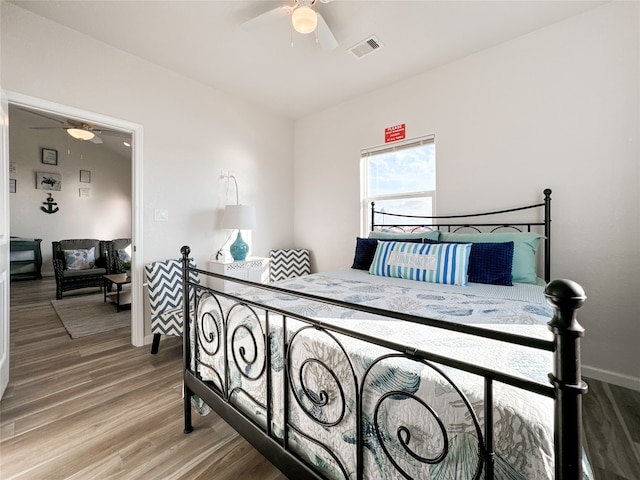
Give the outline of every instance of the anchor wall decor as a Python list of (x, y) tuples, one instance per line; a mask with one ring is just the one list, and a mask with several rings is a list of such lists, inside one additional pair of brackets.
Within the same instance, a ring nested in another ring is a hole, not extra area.
[(47, 198), (45, 202), (42, 203), (47, 206), (45, 207), (41, 207), (41, 210), (46, 213), (51, 214), (58, 212), (59, 208), (57, 207), (57, 203), (55, 203), (53, 197), (52, 199), (52, 194), (49, 193)]

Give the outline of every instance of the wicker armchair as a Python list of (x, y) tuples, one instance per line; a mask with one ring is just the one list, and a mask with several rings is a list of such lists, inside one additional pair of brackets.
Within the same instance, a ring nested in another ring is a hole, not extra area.
[[(110, 273), (123, 273), (131, 268), (131, 238), (121, 238), (119, 239), (115, 239), (109, 242), (107, 247), (108, 264)], [(128, 264), (119, 253), (120, 250), (127, 250), (129, 258)]]
[[(104, 284), (103, 276), (109, 272), (107, 260), (107, 251), (109, 242), (93, 239), (67, 239), (69, 240), (52, 241), (53, 264), (56, 282), (56, 298), (61, 300), (63, 292), (89, 287), (98, 287), (102, 288)], [(94, 264), (91, 268), (78, 269), (68, 268), (67, 261), (65, 257), (65, 251), (80, 250), (87, 250), (94, 247)]]

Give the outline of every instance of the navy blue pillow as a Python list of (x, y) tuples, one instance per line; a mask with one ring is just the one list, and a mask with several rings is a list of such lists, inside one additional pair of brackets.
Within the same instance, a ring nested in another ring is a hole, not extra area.
[[(513, 278), (512, 271), (514, 247), (514, 241), (497, 243), (484, 242), (472, 243), (469, 259), (468, 274), (468, 282), (509, 286), (513, 286)], [(469, 243), (467, 242), (436, 242), (439, 243)]]
[(439, 243), (436, 241), (425, 239), (424, 242), (419, 238), (413, 238), (409, 239), (405, 238), (401, 239), (383, 238), (385, 239), (367, 238), (363, 238), (357, 237), (357, 240), (353, 265), (352, 265), (351, 269), (369, 270), (369, 269), (374, 258), (377, 247), (378, 241), (394, 241), (420, 243)]
[(513, 285), (512, 269), (514, 245), (514, 241), (501, 243), (472, 243), (469, 260), (468, 277), (469, 282), (511, 286)]
[[(469, 282), (513, 286), (512, 268), (514, 247), (514, 241), (497, 243), (472, 243), (469, 260), (468, 277)], [(457, 243), (455, 242), (441, 242), (429, 239), (382, 239), (362, 238), (358, 237), (353, 264), (351, 268), (365, 270), (369, 269), (375, 255), (378, 241), (398, 241), (435, 244), (440, 243)]]
[(513, 242), (505, 242), (501, 243), (472, 243), (469, 258), (469, 269), (467, 272), (470, 282), (481, 283), (489, 283), (493, 285), (505, 285), (509, 286), (513, 285), (513, 276), (511, 272), (513, 265)]

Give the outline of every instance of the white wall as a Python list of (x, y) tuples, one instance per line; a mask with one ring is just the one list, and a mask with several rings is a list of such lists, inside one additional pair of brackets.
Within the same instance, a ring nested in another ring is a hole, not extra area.
[[(359, 149), (382, 143), (384, 127), (406, 122), (408, 137), (435, 133), (438, 163), (438, 212), (442, 213), (498, 207), (538, 201), (543, 187), (554, 189), (553, 276), (573, 278), (584, 286), (589, 298), (579, 317), (588, 332), (582, 354), (591, 374), (616, 375), (619, 381), (640, 382), (640, 368), (635, 351), (640, 339), (639, 187), (640, 183), (638, 141), (640, 128), (638, 2), (614, 2), (563, 22), (298, 121), (294, 128), (290, 121), (151, 64), (2, 1), (2, 85), (5, 89), (144, 125), (144, 262), (175, 256), (181, 245), (189, 243), (198, 264), (216, 252), (227, 233), (219, 229), (226, 185), (219, 178), (221, 170), (232, 170), (239, 178), (241, 202), (258, 205), (258, 228), (253, 234), (253, 254), (266, 255), (271, 247), (291, 245), (311, 248), (317, 270), (350, 266), (355, 236), (359, 233)], [(168, 208), (170, 222), (153, 222), (154, 208)]]
[[(123, 157), (101, 145), (71, 139), (63, 129), (45, 130), (32, 130), (30, 126), (43, 124), (36, 121), (30, 124), (28, 114), (12, 115), (10, 110), (11, 121), (9, 130), (10, 160), (16, 171), (9, 176), (17, 181), (16, 193), (10, 195), (11, 213), (11, 235), (16, 236), (43, 239), (41, 246), (43, 258), (42, 275), (53, 275), (51, 241), (71, 238), (94, 238), (106, 240), (131, 237), (131, 159)], [(59, 173), (62, 177), (62, 191), (48, 191), (36, 189), (35, 172)], [(41, 162), (41, 148), (58, 150), (58, 165), (48, 165)], [(57, 205), (58, 212), (51, 214), (44, 213), (41, 209), (50, 192)], [(80, 183), (80, 170), (91, 171), (91, 183)], [(79, 188), (90, 188), (90, 196), (80, 198)]]
[[(144, 178), (143, 199), (144, 262), (179, 256), (180, 246), (188, 244), (197, 263), (202, 265), (220, 247), (228, 232), (220, 228), (221, 210), (226, 203), (226, 183), (219, 178), (222, 170), (231, 170), (238, 179), (241, 203), (257, 205), (257, 228), (252, 235), (252, 254), (266, 256), (270, 248), (292, 244), (292, 162), (293, 126), (291, 121), (166, 70), (7, 3), (2, 2), (2, 86), (8, 90), (143, 125)], [(153, 209), (168, 209), (169, 222), (154, 222)]]
[(485, 209), (516, 206), (541, 201), (543, 188), (553, 189), (552, 278), (572, 278), (584, 287), (589, 299), (578, 315), (588, 332), (582, 346), (586, 373), (640, 389), (640, 363), (636, 354), (640, 339), (640, 190), (639, 149), (640, 115), (639, 34), (640, 4), (633, 2), (613, 2), (584, 14), (295, 122), (295, 245), (312, 249), (317, 271), (351, 266), (355, 238), (360, 232), (359, 149), (382, 144), (384, 128), (406, 122), (407, 137), (436, 134), (437, 166), (437, 206), (439, 214), (481, 211)]

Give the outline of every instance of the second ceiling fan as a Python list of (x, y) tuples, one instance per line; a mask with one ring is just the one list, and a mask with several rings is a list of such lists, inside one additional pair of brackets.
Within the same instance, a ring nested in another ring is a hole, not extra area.
[(72, 137), (79, 140), (86, 140), (96, 144), (104, 143), (99, 135), (106, 135), (126, 138), (128, 135), (123, 132), (101, 128), (93, 124), (70, 119), (69, 118), (61, 119), (36, 111), (21, 108), (21, 110), (29, 113), (58, 123), (58, 126), (34, 126), (30, 129), (42, 130), (49, 129), (63, 129)]
[[(323, 17), (317, 10), (316, 4), (317, 0), (295, 0), (292, 5), (283, 5), (270, 10), (248, 20), (241, 25), (246, 30), (254, 30), (278, 18), (290, 15), (293, 28), (298, 32), (304, 34), (315, 33), (318, 42), (325, 50), (332, 50), (336, 48), (338, 44), (336, 39)], [(320, 3), (328, 3), (333, 0), (320, 0)]]

